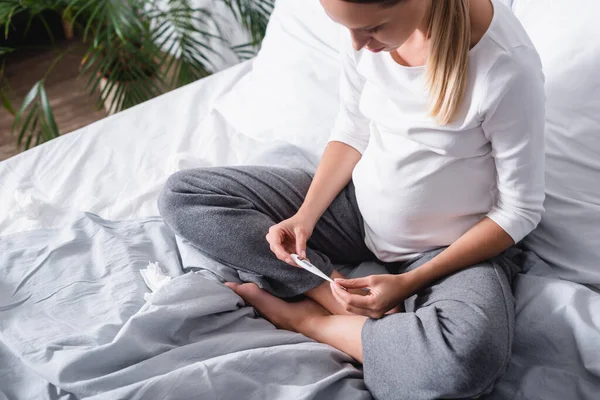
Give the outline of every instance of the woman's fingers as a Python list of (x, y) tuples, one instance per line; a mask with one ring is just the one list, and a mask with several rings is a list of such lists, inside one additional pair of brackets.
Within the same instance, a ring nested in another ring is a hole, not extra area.
[(296, 250), (296, 254), (298, 254), (302, 259), (306, 258), (306, 248), (307, 236), (302, 230), (297, 228), (294, 232), (295, 238)]
[(367, 288), (372, 284), (371, 279), (369, 276), (367, 277), (351, 279), (336, 279), (336, 283), (337, 282), (342, 286), (348, 289), (356, 289)]
[(340, 297), (339, 292), (340, 291), (345, 291), (342, 289), (337, 288), (335, 283), (331, 283), (330, 285), (333, 297), (335, 298), (338, 303), (344, 307), (348, 306), (347, 305), (347, 303)]
[(338, 284), (336, 279), (336, 283), (331, 284), (333, 294), (341, 305), (350, 307), (354, 308), (358, 308), (370, 311), (376, 312), (380, 311), (377, 308), (374, 296), (372, 294), (364, 295), (352, 294), (346, 291)]
[[(343, 289), (332, 289), (333, 295), (336, 300), (343, 306), (346, 311), (352, 313), (356, 315), (361, 315), (376, 319), (381, 318), (384, 314), (383, 312), (376, 310), (358, 307), (348, 304), (338, 295), (342, 292), (344, 292)], [(334, 286), (334, 284), (331, 285)]]
[(293, 266), (296, 266), (290, 255), (286, 250), (283, 244), (283, 238), (281, 233), (282, 232), (272, 228), (266, 236), (267, 241), (269, 242), (271, 251), (275, 254), (277, 258)]
[(270, 245), (271, 251), (281, 260), (293, 266), (298, 267), (291, 257), (291, 253), (297, 253), (301, 259), (306, 259), (306, 244), (311, 232), (311, 230), (302, 225), (292, 221), (290, 219), (270, 227), (269, 231), (266, 238)]

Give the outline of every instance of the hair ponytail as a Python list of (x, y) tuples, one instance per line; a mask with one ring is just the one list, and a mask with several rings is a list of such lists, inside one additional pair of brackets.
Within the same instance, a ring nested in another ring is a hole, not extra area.
[(432, 0), (431, 18), (429, 27), (430, 49), (426, 72), (426, 81), (429, 92), (430, 115), (436, 118), (438, 122), (445, 125), (451, 122), (456, 115), (463, 99), (466, 86), (468, 69), (468, 57), (471, 40), (471, 31), (468, 0)]

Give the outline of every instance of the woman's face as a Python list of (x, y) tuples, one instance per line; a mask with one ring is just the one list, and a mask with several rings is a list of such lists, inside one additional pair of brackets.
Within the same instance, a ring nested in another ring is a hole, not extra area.
[(430, 0), (406, 0), (398, 2), (395, 6), (384, 7), (376, 3), (353, 3), (342, 0), (320, 0), (323, 7), (332, 20), (348, 28), (351, 34), (354, 48), (360, 50), (365, 47), (372, 52), (387, 51), (393, 51), (399, 48), (422, 24), (429, 6)]

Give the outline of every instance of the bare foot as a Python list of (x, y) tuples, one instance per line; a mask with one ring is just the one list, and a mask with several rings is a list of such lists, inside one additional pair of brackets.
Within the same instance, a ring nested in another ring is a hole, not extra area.
[(316, 316), (331, 316), (329, 312), (313, 300), (308, 299), (293, 303), (289, 303), (266, 292), (253, 283), (240, 284), (228, 282), (224, 284), (235, 291), (247, 304), (252, 306), (265, 318), (279, 328), (297, 332), (301, 332), (308, 327), (312, 318)]

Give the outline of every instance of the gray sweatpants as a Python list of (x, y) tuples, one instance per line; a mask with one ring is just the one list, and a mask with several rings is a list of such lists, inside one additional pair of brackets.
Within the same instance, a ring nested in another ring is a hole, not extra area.
[[(514, 306), (510, 282), (519, 269), (506, 258), (501, 256), (489, 261), (478, 264), (442, 279), (405, 302), (406, 312), (367, 320), (362, 331), (364, 381), (376, 399), (423, 399), (475, 397), (489, 391), (506, 370), (510, 356), (514, 318)], [(246, 166), (196, 169), (178, 172), (169, 178), (159, 198), (159, 209), (166, 223), (179, 235), (187, 239), (204, 253), (237, 270), (243, 280), (256, 283), (278, 297), (294, 297), (323, 283), (322, 279), (278, 260), (271, 252), (265, 236), (272, 225), (293, 216), (302, 203), (312, 180), (311, 173), (298, 169)], [(365, 245), (363, 223), (357, 206), (352, 182), (336, 198), (317, 224), (307, 244), (307, 257), (329, 276), (334, 268), (376, 259)], [(419, 267), (444, 249), (437, 249), (407, 263), (385, 264), (390, 273), (402, 273)]]

